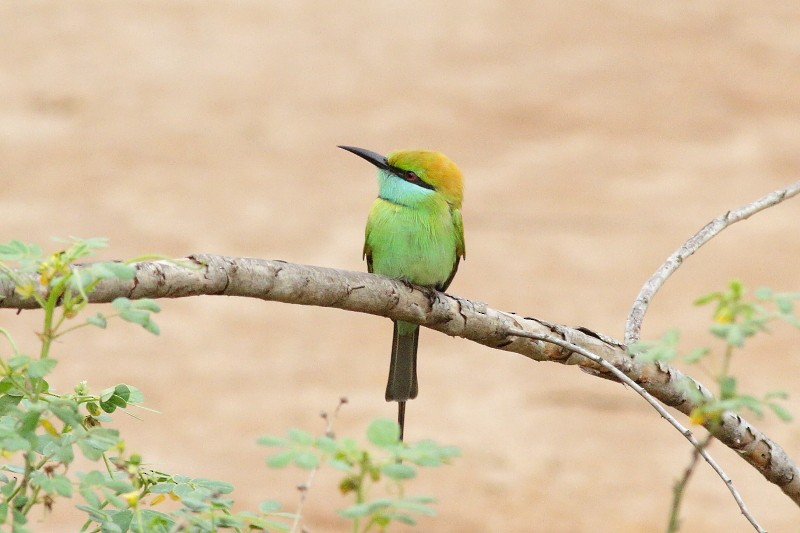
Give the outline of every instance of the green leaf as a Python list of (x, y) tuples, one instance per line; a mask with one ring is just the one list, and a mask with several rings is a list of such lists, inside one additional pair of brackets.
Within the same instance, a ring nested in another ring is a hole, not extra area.
[(46, 393), (50, 389), (49, 384), (45, 379), (39, 378), (31, 377), (31, 385), (37, 388), (38, 390)]
[(674, 359), (678, 354), (678, 349), (679, 333), (677, 329), (670, 329), (665, 332), (658, 341), (641, 341), (633, 343), (629, 346), (629, 351), (638, 358), (641, 362), (668, 361)]
[(144, 395), (139, 388), (131, 385), (123, 384), (128, 390), (128, 395), (127, 402), (130, 404), (138, 404), (144, 402)]
[(391, 463), (383, 466), (381, 469), (382, 473), (392, 479), (397, 480), (410, 479), (416, 477), (416, 470), (412, 467), (406, 464), (400, 463)]
[(736, 379), (731, 376), (727, 376), (719, 379), (720, 391), (720, 398), (724, 400), (726, 399), (733, 398), (736, 394)]
[(193, 491), (193, 487), (191, 487), (188, 483), (180, 482), (182, 483), (177, 483), (174, 487), (172, 491), (175, 495), (182, 498), (188, 495)]
[(369, 516), (378, 510), (390, 507), (392, 500), (385, 498), (373, 501), (357, 504), (351, 506), (344, 509), (339, 510), (338, 514), (347, 518), (359, 518)]
[(794, 303), (792, 299), (783, 295), (776, 297), (775, 303), (781, 313), (788, 314), (792, 315), (794, 307)]
[(790, 412), (780, 405), (772, 402), (768, 402), (767, 405), (770, 410), (781, 420), (785, 422), (789, 422), (792, 421), (793, 417)]
[(439, 454), (443, 459), (447, 459), (461, 456), (461, 451), (459, 447), (453, 446), (439, 446)]
[(732, 297), (737, 300), (741, 299), (741, 297), (744, 291), (744, 286), (741, 280), (734, 279), (729, 282), (729, 287)]
[(10, 436), (5, 438), (0, 439), (0, 449), (8, 452), (12, 452), (26, 450), (30, 450), (32, 446), (30, 442), (26, 439), (18, 436)]
[(47, 477), (42, 471), (37, 471), (36, 474), (42, 474), (39, 476), (32, 476), (32, 480), (41, 487), (43, 491), (48, 494), (57, 494), (64, 497), (72, 497), (72, 485), (69, 479), (63, 475), (54, 475), (51, 477)]
[(160, 329), (156, 323), (152, 321), (150, 321), (143, 325), (144, 329), (154, 335), (158, 336), (160, 333)]
[[(100, 392), (100, 406), (106, 413), (112, 413), (118, 408), (123, 408), (127, 407), (129, 401), (132, 393), (131, 388), (127, 385), (123, 384), (119, 384), (115, 386), (105, 389)], [(141, 398), (140, 390), (136, 389), (137, 396)]]
[(740, 395), (735, 399), (743, 406), (752, 410), (760, 410), (761, 404), (760, 400), (752, 396), (748, 395)]
[(82, 418), (78, 410), (78, 406), (76, 402), (69, 400), (62, 400), (60, 401), (51, 401), (49, 407), (51, 412), (60, 420), (69, 426), (76, 427), (80, 426)]
[(202, 500), (202, 499), (189, 496), (181, 497), (181, 503), (186, 507), (195, 512), (203, 511), (209, 508), (209, 504)]
[(13, 240), (4, 244), (0, 244), (0, 260), (9, 261), (19, 261), (25, 259), (32, 259), (37, 260), (42, 258), (42, 250), (38, 245), (32, 244), (26, 244), (18, 240)]
[(693, 350), (688, 354), (684, 357), (684, 361), (689, 364), (696, 363), (708, 355), (711, 351), (706, 347), (701, 347)]
[(132, 533), (166, 533), (172, 530), (175, 524), (175, 520), (165, 513), (149, 509), (141, 509), (129, 528)]
[(233, 492), (234, 486), (230, 483), (223, 481), (204, 478), (196, 478), (191, 481), (195, 486), (205, 488), (215, 493), (226, 494)]
[(107, 319), (102, 313), (98, 312), (93, 316), (91, 316), (86, 319), (87, 323), (103, 329), (107, 328)]
[(32, 436), (38, 424), (42, 412), (38, 411), (30, 411), (26, 412), (22, 418), (18, 431), (21, 436)]
[(6, 415), (10, 409), (18, 405), (22, 401), (22, 396), (9, 393), (9, 394), (0, 395), (0, 415)]
[(436, 512), (434, 509), (427, 504), (435, 501), (435, 499), (428, 497), (420, 497), (416, 498), (405, 498), (399, 499), (394, 502), (394, 507), (409, 510), (427, 516), (435, 516)]
[(113, 511), (110, 512), (112, 523), (118, 527), (120, 532), (125, 532), (129, 530), (132, 521), (134, 516), (133, 511), (129, 509), (125, 509), (127, 510)]
[(46, 358), (31, 361), (28, 367), (28, 372), (31, 377), (36, 378), (41, 378), (50, 373), (55, 367), (57, 363), (56, 359)]
[(313, 436), (307, 432), (296, 428), (290, 428), (287, 433), (289, 440), (297, 444), (304, 445), (311, 445), (314, 440)]
[(130, 399), (131, 390), (128, 385), (124, 384), (117, 384), (114, 388), (112, 397), (117, 396), (121, 398), (126, 402)]
[(380, 418), (373, 421), (369, 426), (366, 434), (369, 441), (376, 446), (381, 447), (387, 447), (399, 444), (400, 429), (398, 424), (394, 421), (389, 419)]
[(100, 500), (94, 492), (88, 488), (84, 487), (80, 487), (79, 491), (82, 496), (91, 507), (99, 507), (100, 503)]
[(97, 470), (93, 470), (87, 473), (79, 473), (77, 474), (80, 481), (82, 487), (89, 487), (101, 485), (103, 484), (106, 478), (104, 474)]
[(142, 298), (144, 299), (137, 300), (132, 303), (132, 307), (154, 313), (158, 313), (161, 309), (159, 304), (155, 300), (147, 298)]
[(237, 529), (241, 530), (245, 523), (244, 520), (238, 517), (229, 515), (220, 515), (215, 518), (215, 526), (222, 528), (228, 528)]
[(755, 290), (754, 294), (756, 298), (763, 301), (772, 299), (774, 293), (772, 289), (768, 287), (762, 287)]
[(730, 324), (725, 324), (715, 323), (710, 326), (709, 331), (715, 336), (722, 339), (726, 339), (728, 334), (728, 330), (731, 328)]
[(714, 292), (699, 297), (692, 303), (696, 306), (701, 306), (711, 302), (719, 299), (722, 297), (722, 293), (718, 292)]
[(344, 461), (336, 459), (330, 459), (328, 462), (329, 466), (337, 470), (344, 471), (349, 471), (351, 465)]
[(106, 262), (102, 263), (95, 263), (92, 268), (100, 266), (105, 274), (101, 279), (109, 278), (113, 277), (122, 280), (130, 280), (134, 279), (136, 272), (136, 268), (131, 265), (119, 262)]
[(112, 302), (112, 306), (117, 312), (121, 312), (126, 310), (131, 307), (131, 300), (125, 297), (117, 297)]
[(299, 467), (303, 469), (310, 470), (317, 467), (319, 464), (319, 457), (315, 453), (308, 451), (300, 451), (295, 454), (294, 459), (294, 463)]
[(776, 390), (774, 391), (770, 391), (765, 394), (765, 399), (787, 399), (789, 396), (788, 392), (783, 390)]
[(151, 312), (158, 312), (160, 309), (157, 303), (149, 299), (145, 299), (135, 302), (123, 297), (119, 297), (112, 302), (112, 306), (123, 320), (137, 324), (153, 334), (158, 335), (160, 331), (157, 325), (151, 320)]
[(326, 453), (331, 454), (335, 453), (337, 446), (336, 441), (328, 436), (323, 436), (316, 439), (315, 446), (318, 449)]
[(257, 439), (257, 444), (264, 446), (268, 446), (272, 447), (277, 446), (281, 446), (285, 445), (287, 441), (284, 438), (270, 435), (266, 435)]
[(272, 468), (282, 468), (286, 466), (293, 460), (295, 455), (297, 452), (294, 450), (285, 450), (287, 451), (280, 452), (271, 456), (267, 458), (267, 465)]
[(52, 460), (60, 462), (64, 464), (70, 464), (74, 459), (73, 445), (75, 441), (73, 434), (69, 434), (65, 435), (61, 435), (60, 438), (48, 443), (44, 446), (42, 451), (44, 455), (51, 458)]
[(115, 277), (112, 271), (107, 267), (108, 263), (101, 262), (92, 264), (89, 268), (81, 271), (81, 274), (88, 274), (88, 278), (81, 279), (86, 284), (96, 279), (106, 279)]
[(741, 347), (744, 345), (744, 341), (746, 336), (741, 328), (735, 325), (731, 325), (728, 331), (726, 338), (727, 343), (732, 346)]
[(156, 484), (151, 486), (149, 490), (155, 494), (160, 494), (162, 493), (167, 494), (173, 492), (177, 484), (170, 481), (160, 482)]
[(28, 356), (24, 355), (19, 355), (13, 357), (8, 360), (9, 367), (13, 370), (20, 370), (30, 364), (34, 360)]
[(14, 384), (12, 380), (7, 377), (3, 377), (5, 378), (0, 379), (0, 394), (4, 394), (6, 393), (14, 387)]
[(279, 511), (282, 507), (279, 501), (273, 500), (267, 500), (259, 503), (259, 511), (264, 514), (273, 513)]
[(388, 517), (392, 520), (411, 526), (416, 525), (416, 521), (409, 515), (402, 513), (393, 513)]
[(78, 445), (85, 457), (91, 460), (98, 460), (102, 457), (102, 453), (114, 447), (119, 441), (118, 431), (107, 428), (95, 427), (87, 431), (85, 436), (77, 441)]
[(90, 519), (96, 522), (101, 523), (105, 522), (110, 520), (110, 514), (103, 510), (92, 506), (80, 504), (76, 504), (75, 507), (87, 513)]
[(119, 316), (124, 320), (133, 323), (143, 326), (147, 324), (150, 320), (150, 314), (148, 311), (130, 308), (128, 308), (119, 312)]

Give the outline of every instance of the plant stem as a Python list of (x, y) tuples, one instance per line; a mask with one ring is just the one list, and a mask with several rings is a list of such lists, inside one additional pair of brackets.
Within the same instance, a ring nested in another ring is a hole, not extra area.
[(19, 349), (10, 333), (4, 328), (0, 328), (0, 335), (4, 336), (7, 340), (11, 346), (14, 355), (19, 355)]
[(729, 373), (730, 365), (733, 353), (733, 346), (727, 343), (723, 359), (720, 373), (718, 377), (719, 382), (728, 377)]
[[(671, 505), (669, 519), (666, 531), (668, 533), (676, 533), (680, 528), (680, 508), (687, 485), (692, 475), (700, 457), (700, 448), (693, 449), (691, 460), (681, 478), (674, 483), (673, 490), (673, 497)], [(713, 436), (709, 435), (700, 445), (701, 450), (707, 448), (713, 440)]]
[(49, 355), (50, 346), (53, 340), (53, 320), (58, 301), (59, 295), (63, 293), (63, 281), (52, 288), (44, 307), (44, 318), (43, 331), (41, 335), (42, 344), (40, 354), (41, 359), (47, 358)]

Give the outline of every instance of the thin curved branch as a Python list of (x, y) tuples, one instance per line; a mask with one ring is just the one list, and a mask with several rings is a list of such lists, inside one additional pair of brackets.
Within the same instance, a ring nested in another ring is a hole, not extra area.
[(552, 343), (579, 354), (595, 362), (611, 373), (621, 382), (629, 386), (646, 401), (666, 420), (694, 446), (696, 454), (702, 457), (725, 483), (744, 516), (759, 533), (766, 533), (766, 531), (749, 511), (740, 494), (734, 485), (732, 480), (706, 450), (704, 445), (700, 443), (689, 429), (684, 426), (674, 417), (651, 395), (642, 387), (610, 363), (599, 356), (586, 350), (579, 346), (559, 338), (548, 335), (532, 334), (519, 330), (512, 330), (508, 333), (536, 340)]
[[(103, 280), (89, 296), (90, 303), (108, 303), (119, 297), (138, 298), (173, 298), (203, 295), (219, 295), (249, 297), (272, 301), (337, 308), (416, 323), (452, 336), (462, 337), (492, 348), (518, 353), (537, 361), (547, 361), (579, 366), (593, 374), (616, 379), (606, 368), (571, 349), (522, 336), (546, 335), (562, 339), (606, 360), (660, 401), (688, 415), (696, 407), (714, 398), (705, 386), (679, 371), (662, 363), (644, 363), (631, 356), (620, 342), (583, 328), (575, 329), (529, 317), (524, 317), (495, 310), (483, 303), (418, 288), (378, 275), (267, 260), (206, 255), (195, 255), (179, 261), (156, 261), (135, 263), (137, 274), (132, 282), (115, 279)], [(780, 446), (736, 413), (724, 412), (718, 423), (705, 426), (719, 441), (735, 451), (772, 483), (778, 487), (800, 506), (800, 470)], [(38, 307), (35, 300), (21, 298), (14, 290), (14, 283), (7, 279), (0, 279), (0, 308), (33, 309)]]
[(684, 243), (672, 254), (666, 260), (645, 283), (636, 298), (625, 325), (625, 343), (630, 344), (639, 340), (644, 316), (653, 297), (671, 275), (680, 267), (684, 260), (691, 256), (702, 246), (730, 225), (745, 219), (763, 210), (773, 206), (800, 193), (800, 180), (788, 186), (773, 192), (753, 202), (719, 216), (710, 222)]

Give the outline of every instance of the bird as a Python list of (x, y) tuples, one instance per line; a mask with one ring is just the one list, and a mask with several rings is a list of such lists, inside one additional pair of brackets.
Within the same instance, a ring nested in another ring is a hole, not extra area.
[[(460, 260), (466, 258), (462, 216), (463, 182), (462, 172), (456, 164), (440, 152), (428, 150), (396, 150), (385, 156), (369, 150), (352, 146), (340, 145), (339, 147), (360, 157), (377, 167), (378, 197), (374, 200), (367, 219), (363, 256), (367, 263), (368, 272), (382, 275), (427, 288), (445, 292), (458, 270)], [(388, 380), (385, 395), (386, 401), (398, 403), (399, 440), (403, 441), (405, 422), (405, 403), (418, 396), (417, 357), (419, 325), (395, 319)]]

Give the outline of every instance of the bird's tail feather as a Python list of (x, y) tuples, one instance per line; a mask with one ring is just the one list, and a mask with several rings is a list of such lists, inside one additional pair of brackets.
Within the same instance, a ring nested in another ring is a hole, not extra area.
[(418, 391), (418, 387), (416, 367), (417, 359), (417, 350), (419, 334), (419, 326), (410, 323), (395, 321), (394, 325), (393, 340), (389, 373), (385, 396), (386, 401), (394, 401), (403, 402), (407, 400), (416, 398)]
[(398, 401), (398, 423), (400, 427), (400, 438), (402, 442), (404, 433), (405, 405), (407, 400), (415, 398), (418, 393), (418, 385), (416, 368), (419, 331), (419, 326), (410, 323), (395, 321), (389, 374), (385, 397), (387, 401)]

